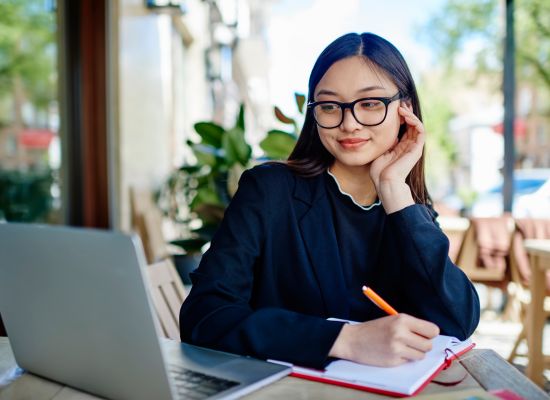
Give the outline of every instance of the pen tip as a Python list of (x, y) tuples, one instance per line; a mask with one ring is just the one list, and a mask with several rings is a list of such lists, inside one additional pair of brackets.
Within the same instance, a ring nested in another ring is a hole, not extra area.
[(363, 285), (362, 288), (363, 291), (367, 290), (369, 288), (367, 286)]

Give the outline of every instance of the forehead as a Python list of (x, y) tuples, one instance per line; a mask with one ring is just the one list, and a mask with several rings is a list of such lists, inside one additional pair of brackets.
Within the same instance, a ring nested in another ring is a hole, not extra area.
[(396, 91), (397, 87), (389, 77), (386, 72), (365, 58), (360, 56), (353, 56), (335, 62), (327, 71), (318, 84), (315, 90), (315, 96), (322, 90), (331, 92), (344, 97), (355, 94), (360, 91), (366, 88), (374, 88), (364, 93), (368, 95), (370, 91), (377, 94)]

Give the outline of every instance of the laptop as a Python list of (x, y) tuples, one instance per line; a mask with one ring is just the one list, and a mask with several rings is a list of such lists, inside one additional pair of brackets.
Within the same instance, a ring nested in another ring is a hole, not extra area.
[(0, 310), (17, 364), (29, 372), (108, 399), (230, 399), (237, 398), (290, 374), (290, 367), (180, 343), (179, 351), (167, 353), (161, 344), (160, 331), (144, 281), (146, 262), (139, 237), (116, 232), (77, 228), (5, 223), (0, 225)]

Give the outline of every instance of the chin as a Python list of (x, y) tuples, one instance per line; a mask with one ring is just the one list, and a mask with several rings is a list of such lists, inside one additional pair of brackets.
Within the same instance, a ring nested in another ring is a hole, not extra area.
[(371, 163), (374, 160), (370, 157), (342, 157), (336, 159), (342, 164), (349, 167), (359, 167), (364, 166)]

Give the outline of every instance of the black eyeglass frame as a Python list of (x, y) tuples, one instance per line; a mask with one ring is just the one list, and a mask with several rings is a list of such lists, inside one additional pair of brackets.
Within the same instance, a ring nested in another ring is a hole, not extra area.
[[(348, 103), (335, 101), (321, 101), (308, 103), (307, 106), (308, 108), (312, 109), (312, 114), (315, 121), (318, 126), (325, 129), (333, 129), (338, 127), (342, 124), (344, 120), (345, 110), (349, 108), (355, 120), (360, 124), (364, 126), (376, 126), (382, 124), (385, 120), (387, 116), (388, 109), (388, 105), (392, 102), (399, 99), (404, 98), (399, 91), (394, 96), (390, 97), (371, 97), (361, 98)], [(354, 112), (354, 107), (356, 103), (366, 100), (374, 100), (381, 101), (385, 106), (385, 110), (383, 119), (379, 123), (373, 124), (365, 124), (359, 121), (356, 116)], [(336, 125), (332, 126), (324, 126), (320, 124), (317, 120), (315, 113), (314, 107), (318, 105), (325, 104), (330, 104), (337, 104), (341, 110), (341, 118), (340, 122)]]

